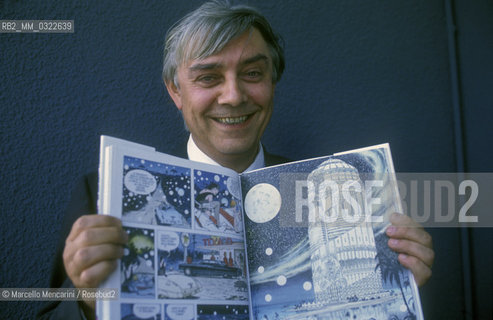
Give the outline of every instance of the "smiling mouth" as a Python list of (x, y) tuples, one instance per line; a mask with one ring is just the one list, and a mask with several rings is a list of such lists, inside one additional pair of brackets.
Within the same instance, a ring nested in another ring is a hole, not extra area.
[(232, 125), (240, 124), (246, 121), (249, 117), (250, 116), (243, 116), (239, 117), (229, 117), (215, 118), (215, 120), (223, 124)]

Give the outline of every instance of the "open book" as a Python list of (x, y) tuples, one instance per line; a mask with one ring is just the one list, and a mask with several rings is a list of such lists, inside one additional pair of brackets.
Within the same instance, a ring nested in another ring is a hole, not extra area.
[(117, 269), (102, 286), (106, 288), (117, 288), (120, 293), (118, 300), (102, 300), (97, 303), (97, 319), (409, 319), (423, 319), (417, 288), (411, 273), (398, 264), (396, 254), (388, 248), (385, 231), (390, 213), (402, 212), (389, 147), (385, 144), (324, 157), (295, 162), (239, 174), (229, 169), (191, 161), (160, 153), (149, 147), (102, 135), (101, 144), (99, 194), (98, 210), (100, 214), (110, 214), (121, 219), (130, 239)]

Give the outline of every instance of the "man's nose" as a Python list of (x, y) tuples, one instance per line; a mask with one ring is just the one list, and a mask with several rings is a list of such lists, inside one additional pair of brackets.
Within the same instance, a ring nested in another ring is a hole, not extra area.
[(225, 80), (220, 94), (218, 98), (218, 103), (221, 104), (233, 106), (238, 106), (242, 104), (242, 103), (246, 101), (246, 96), (245, 91), (241, 82), (236, 77)]

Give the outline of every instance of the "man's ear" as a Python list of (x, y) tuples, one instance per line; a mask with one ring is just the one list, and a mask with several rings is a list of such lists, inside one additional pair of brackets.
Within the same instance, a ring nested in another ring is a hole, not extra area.
[(177, 108), (180, 110), (182, 109), (182, 103), (181, 94), (179, 88), (175, 85), (174, 81), (168, 81), (164, 83), (170, 96), (174, 102)]

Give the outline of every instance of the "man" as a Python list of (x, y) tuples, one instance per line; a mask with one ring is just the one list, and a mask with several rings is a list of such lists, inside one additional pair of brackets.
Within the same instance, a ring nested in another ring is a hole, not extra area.
[[(176, 106), (181, 112), (190, 134), (186, 154), (190, 159), (219, 165), (233, 169), (238, 172), (286, 162), (287, 159), (267, 153), (259, 141), (271, 117), (276, 83), (280, 80), (284, 67), (284, 55), (277, 36), (265, 18), (252, 8), (233, 6), (219, 2), (205, 4), (185, 17), (167, 33), (165, 47), (163, 77), (167, 89)], [(96, 194), (96, 178), (93, 174), (75, 193), (68, 211), (70, 228), (63, 251), (63, 266), (60, 262), (54, 273), (54, 286), (97, 287), (115, 268), (127, 239), (119, 220), (112, 217), (94, 215)], [(434, 257), (430, 235), (402, 214), (391, 217), (393, 225), (386, 230), (390, 237), (389, 246), (399, 253), (399, 262), (411, 270), (418, 284), (423, 285), (431, 275), (431, 267)], [(87, 318), (94, 318), (95, 301), (84, 301), (77, 304), (64, 302), (50, 306), (45, 311), (45, 316), (56, 318), (78, 317), (83, 312)], [(404, 226), (414, 224), (414, 228)]]

